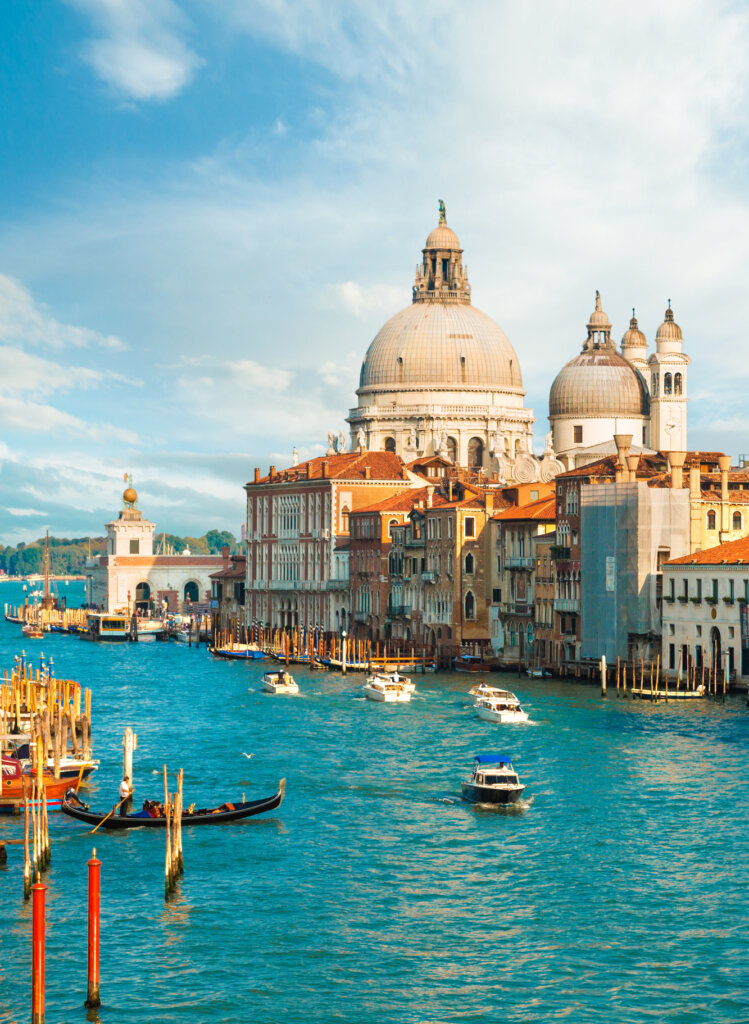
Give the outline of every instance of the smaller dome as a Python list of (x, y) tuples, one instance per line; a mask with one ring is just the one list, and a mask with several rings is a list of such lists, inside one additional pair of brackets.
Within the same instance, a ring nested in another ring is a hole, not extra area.
[(682, 329), (674, 322), (674, 315), (669, 302), (669, 305), (666, 311), (664, 321), (659, 327), (656, 336), (656, 341), (674, 340), (683, 341)]
[(600, 296), (600, 292), (596, 291), (595, 309), (591, 315), (588, 324), (588, 328), (611, 328), (611, 324), (607, 315), (602, 309)]
[(633, 310), (633, 315), (630, 321), (629, 329), (625, 333), (622, 338), (621, 345), (622, 349), (638, 347), (647, 348), (647, 341), (645, 335), (639, 328), (638, 322)]
[(440, 223), (436, 228), (431, 231), (426, 241), (425, 248), (428, 249), (451, 250), (460, 250), (460, 245), (459, 240), (455, 232), (444, 223)]
[(649, 399), (644, 381), (634, 368), (615, 349), (604, 348), (583, 352), (565, 365), (555, 379), (550, 390), (549, 417), (579, 417), (583, 416), (610, 417), (636, 417), (649, 415)]
[(130, 486), (124, 490), (123, 495), (123, 501), (129, 505), (135, 505), (138, 497), (137, 493), (134, 488)]

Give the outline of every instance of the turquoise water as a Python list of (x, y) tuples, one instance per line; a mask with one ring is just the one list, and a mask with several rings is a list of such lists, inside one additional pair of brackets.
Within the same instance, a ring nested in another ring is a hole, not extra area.
[[(72, 637), (54, 636), (24, 648), (54, 656), (58, 676), (74, 677), (93, 690), (95, 752), (103, 764), (86, 800), (107, 810), (117, 800), (123, 728), (129, 723), (139, 733), (134, 772), (137, 797), (160, 796), (160, 766), (185, 770), (185, 801), (202, 804), (272, 794), (281, 775), (287, 777), (287, 798), (275, 815), (223, 828), (184, 829), (185, 875), (173, 905), (163, 901), (164, 835), (144, 831), (88, 836), (84, 826), (56, 814), (52, 820), (53, 865), (48, 875), (47, 1024), (86, 1020), (86, 863), (94, 842), (102, 862), (102, 1021), (110, 1024), (240, 1022), (293, 1024), (538, 1021), (609, 1022), (741, 1022), (749, 1020), (747, 920), (749, 909), (744, 863), (749, 805), (746, 760), (749, 720), (743, 698), (684, 706), (601, 699), (595, 687), (499, 676), (522, 697), (534, 724), (498, 727), (475, 719), (464, 702), (470, 676), (425, 676), (410, 706), (375, 705), (358, 697), (359, 678), (293, 670), (303, 692), (299, 697), (265, 696), (257, 687), (262, 668), (214, 661), (206, 653), (175, 644), (93, 645)], [(9, 846), (9, 864), (0, 874), (4, 924), (0, 949), (0, 1024), (30, 1019), (30, 917), (22, 900), (21, 851)], [(528, 803), (515, 815), (472, 808), (459, 800), (460, 782), (475, 751), (508, 750), (527, 788)], [(0, 668), (22, 647), (18, 627), (1, 623)], [(0, 818), (0, 838), (22, 834), (19, 821)], [(2, 585), (0, 601), (12, 600), (13, 584)]]

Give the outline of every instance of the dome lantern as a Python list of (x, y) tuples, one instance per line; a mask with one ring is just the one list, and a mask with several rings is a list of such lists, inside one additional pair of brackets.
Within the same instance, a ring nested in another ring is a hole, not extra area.
[(413, 302), (445, 302), (470, 303), (470, 286), (468, 282), (467, 271), (462, 262), (462, 251), (457, 234), (447, 225), (445, 204), (440, 199), (439, 204), (440, 217), (438, 226), (431, 231), (427, 238), (422, 254), (422, 262), (417, 268), (413, 291)]
[(587, 338), (583, 345), (583, 352), (605, 348), (614, 348), (611, 338), (611, 323), (606, 313), (602, 310), (600, 293), (597, 289), (595, 296), (595, 307), (589, 319), (587, 326)]

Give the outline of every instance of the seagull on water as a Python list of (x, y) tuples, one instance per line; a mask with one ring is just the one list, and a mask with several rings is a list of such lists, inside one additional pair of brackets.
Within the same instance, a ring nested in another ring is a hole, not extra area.
[(254, 753), (250, 754), (248, 754), (244, 752), (242, 752), (242, 756), (247, 757), (245, 758), (250, 759), (256, 756)]

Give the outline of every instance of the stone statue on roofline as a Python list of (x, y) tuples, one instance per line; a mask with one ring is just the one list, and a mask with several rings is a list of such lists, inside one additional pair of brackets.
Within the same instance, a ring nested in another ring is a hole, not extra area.
[(364, 430), (360, 427), (357, 432), (356, 438), (357, 446), (361, 452), (366, 451), (366, 436)]
[(338, 433), (338, 443), (337, 450), (339, 454), (345, 453), (347, 449), (345, 436), (342, 430)]
[(328, 445), (327, 454), (328, 456), (336, 454), (336, 441), (334, 433), (332, 431), (328, 431), (327, 438), (328, 436)]
[(418, 449), (418, 439), (416, 430), (412, 427), (409, 432), (407, 444), (407, 448), (410, 450), (415, 451)]

